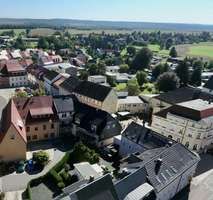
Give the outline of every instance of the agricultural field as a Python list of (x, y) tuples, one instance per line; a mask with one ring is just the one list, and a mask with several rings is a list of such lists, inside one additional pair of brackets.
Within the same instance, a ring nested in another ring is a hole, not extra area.
[(179, 56), (183, 57), (187, 56), (202, 57), (208, 59), (213, 59), (213, 42), (205, 42), (207, 43), (202, 43), (189, 45), (189, 44), (184, 45), (180, 45), (176, 46), (176, 50), (177, 50)]
[(46, 28), (38, 28), (34, 29), (31, 29), (30, 33), (29, 34), (30, 37), (38, 37), (43, 36), (46, 37), (44, 36), (49, 36), (53, 35), (56, 31), (57, 30)]
[(0, 29), (0, 35), (2, 32), (9, 31), (14, 30), (14, 31), (17, 37), (20, 33), (25, 32), (26, 32), (26, 29)]

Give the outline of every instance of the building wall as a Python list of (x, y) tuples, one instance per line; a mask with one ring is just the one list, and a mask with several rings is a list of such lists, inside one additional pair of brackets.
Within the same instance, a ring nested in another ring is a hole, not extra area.
[(106, 98), (102, 104), (102, 110), (103, 110), (109, 113), (116, 113), (117, 111), (118, 98), (114, 90), (111, 90), (111, 91)]
[(11, 126), (8, 130), (3, 140), (0, 145), (0, 160), (7, 161), (25, 160), (26, 158), (26, 153), (27, 149), (26, 144), (19, 134), (18, 132), (12, 124)]
[(213, 127), (212, 123), (213, 117), (211, 117), (208, 119), (203, 120), (199, 121), (195, 121), (178, 116), (169, 113), (166, 118), (161, 117), (154, 115), (151, 127), (152, 129), (153, 130), (167, 137), (171, 137), (178, 142), (179, 142), (188, 147), (189, 149), (197, 151), (205, 151), (212, 142), (213, 144)]
[(24, 86), (28, 85), (28, 79), (27, 75), (22, 75), (24, 76), (15, 76), (9, 77), (9, 83), (11, 87), (18, 86)]
[[(46, 140), (55, 138), (59, 137), (59, 123), (57, 122), (53, 122), (53, 123), (46, 121), (44, 122), (42, 122), (30, 124), (26, 125), (27, 139), (28, 142), (38, 141), (42, 140)], [(54, 124), (54, 126), (52, 129), (52, 124)]]
[(207, 88), (202, 88), (202, 91), (205, 92), (206, 92), (213, 95), (213, 90), (211, 90)]
[(118, 112), (120, 112), (127, 111), (131, 113), (131, 114), (142, 113), (144, 112), (146, 108), (146, 104), (142, 103), (144, 102), (138, 103), (123, 103), (119, 102), (119, 99), (118, 101), (118, 110), (117, 108)]
[(172, 105), (163, 101), (161, 101), (155, 98), (151, 98), (149, 102), (149, 104), (153, 109), (153, 113), (156, 113), (162, 110), (163, 109), (165, 109), (171, 106)]
[(101, 77), (97, 77), (89, 76), (88, 79), (88, 81), (99, 84), (103, 84), (106, 83), (106, 77), (105, 76)]
[(136, 152), (140, 152), (142, 153), (145, 149), (141, 146), (130, 140), (124, 136), (121, 136), (121, 142), (119, 148), (119, 154), (123, 157), (124, 157), (131, 154)]

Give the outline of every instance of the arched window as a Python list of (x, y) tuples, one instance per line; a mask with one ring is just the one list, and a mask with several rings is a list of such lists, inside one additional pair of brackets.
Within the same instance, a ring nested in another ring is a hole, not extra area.
[(172, 135), (168, 135), (168, 138), (172, 139), (173, 138)]

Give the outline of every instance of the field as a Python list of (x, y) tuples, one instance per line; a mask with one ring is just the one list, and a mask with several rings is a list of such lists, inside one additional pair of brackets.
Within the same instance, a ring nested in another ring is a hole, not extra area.
[(25, 32), (27, 30), (25, 29), (0, 29), (0, 35), (2, 32), (14, 30), (15, 34), (18, 35), (22, 32)]
[(207, 43), (203, 43), (188, 45), (180, 45), (176, 46), (177, 51), (179, 56), (185, 57), (186, 56), (202, 57), (208, 59), (213, 59), (213, 42), (205, 42)]

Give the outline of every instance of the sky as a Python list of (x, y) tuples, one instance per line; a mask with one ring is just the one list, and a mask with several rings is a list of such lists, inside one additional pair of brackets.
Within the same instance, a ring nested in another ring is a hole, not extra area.
[(160, 22), (186, 23), (213, 24), (213, 0), (0, 0), (0, 5), (1, 9), (0, 14), (0, 18), (34, 18), (38, 19), (45, 18), (61, 18), (74, 19), (97, 20), (124, 21)]

